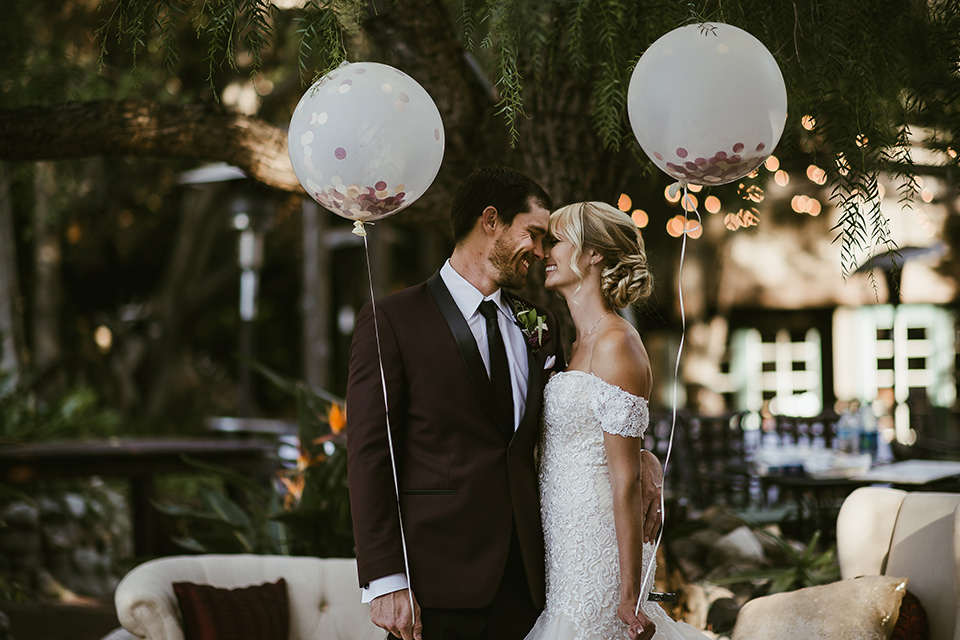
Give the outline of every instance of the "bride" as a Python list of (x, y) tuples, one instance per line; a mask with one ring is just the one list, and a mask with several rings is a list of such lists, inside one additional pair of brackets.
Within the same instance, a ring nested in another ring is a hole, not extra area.
[[(648, 357), (637, 330), (613, 310), (627, 307), (648, 296), (652, 288), (642, 237), (630, 217), (605, 203), (585, 202), (566, 206), (551, 214), (545, 286), (565, 298), (577, 332), (567, 369), (551, 378), (545, 392), (540, 487), (546, 558), (546, 607), (525, 640), (703, 640), (705, 636), (689, 625), (672, 621), (656, 603), (646, 601), (655, 573), (653, 544), (644, 544), (640, 479), (641, 439), (649, 421), (647, 401), (653, 381)], [(642, 594), (644, 603), (635, 615), (636, 605)]]

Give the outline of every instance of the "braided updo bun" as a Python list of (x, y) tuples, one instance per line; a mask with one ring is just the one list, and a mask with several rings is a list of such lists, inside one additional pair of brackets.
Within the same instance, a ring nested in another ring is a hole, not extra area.
[(552, 213), (550, 220), (551, 229), (570, 240), (574, 247), (570, 267), (581, 279), (585, 276), (578, 267), (580, 257), (586, 248), (591, 247), (597, 250), (603, 257), (600, 286), (604, 298), (613, 308), (626, 308), (646, 298), (652, 293), (653, 277), (649, 270), (643, 239), (637, 226), (627, 214), (603, 202), (581, 202), (565, 206)]

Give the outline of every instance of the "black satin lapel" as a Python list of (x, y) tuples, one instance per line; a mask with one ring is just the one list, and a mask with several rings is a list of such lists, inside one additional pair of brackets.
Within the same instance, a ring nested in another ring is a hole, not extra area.
[(493, 391), (474, 336), (460, 310), (437, 272), (427, 281), (427, 285), (436, 302), (454, 337), (466, 366), (475, 390), (490, 418), (496, 423), (497, 418), (492, 412), (494, 406)]

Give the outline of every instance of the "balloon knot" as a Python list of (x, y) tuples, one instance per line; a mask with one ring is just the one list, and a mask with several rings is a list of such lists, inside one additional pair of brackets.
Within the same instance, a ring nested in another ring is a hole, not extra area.
[(364, 227), (364, 222), (361, 220), (355, 220), (354, 225), (352, 232), (353, 234), (361, 237), (365, 237), (367, 235), (366, 231)]

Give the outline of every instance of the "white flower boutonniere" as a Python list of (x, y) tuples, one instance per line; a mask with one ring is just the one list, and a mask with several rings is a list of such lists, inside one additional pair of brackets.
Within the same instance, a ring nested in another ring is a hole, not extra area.
[(546, 321), (546, 316), (537, 314), (536, 310), (525, 305), (517, 300), (511, 299), (517, 326), (519, 326), (527, 339), (527, 344), (535, 354), (549, 339), (549, 331)]

